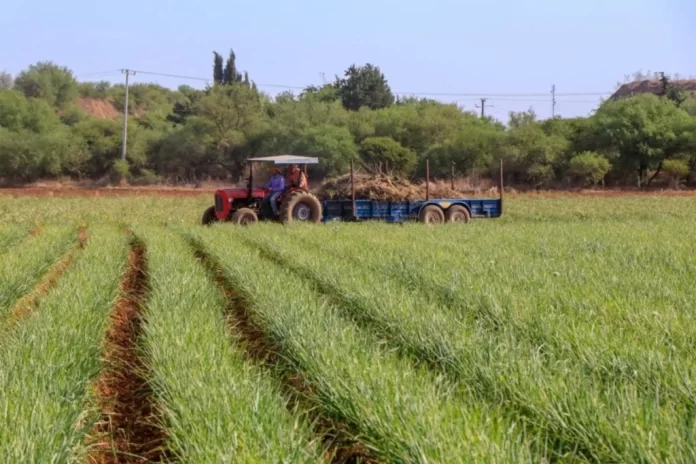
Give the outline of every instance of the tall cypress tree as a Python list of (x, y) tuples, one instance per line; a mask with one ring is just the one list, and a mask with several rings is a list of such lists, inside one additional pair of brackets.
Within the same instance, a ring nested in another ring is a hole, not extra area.
[(224, 76), (224, 83), (229, 84), (238, 83), (242, 81), (242, 75), (237, 71), (236, 64), (236, 57), (234, 51), (230, 49), (230, 53), (225, 67)]
[(244, 78), (243, 82), (246, 86), (246, 87), (250, 88), (250, 83), (248, 74), (245, 70), (244, 74)]
[(224, 76), (223, 69), (223, 59), (221, 55), (216, 52), (212, 52), (214, 53), (214, 63), (213, 76), (215, 84), (219, 84), (223, 83)]

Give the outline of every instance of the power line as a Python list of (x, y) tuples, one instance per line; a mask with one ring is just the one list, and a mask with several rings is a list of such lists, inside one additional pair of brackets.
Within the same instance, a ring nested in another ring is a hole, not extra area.
[[(480, 92), (468, 93), (446, 92), (402, 91), (393, 91), (393, 93), (402, 96), (437, 96), (460, 97), (476, 97), (476, 99), (490, 97), (546, 97), (549, 93), (488, 93)], [(139, 70), (134, 70), (140, 74), (200, 81), (205, 82), (209, 82), (213, 79), (200, 77)], [(258, 87), (278, 88), (300, 90), (305, 90), (307, 86), (300, 86), (283, 84), (265, 83), (257, 83)], [(601, 96), (613, 94), (611, 92), (570, 92), (566, 93), (556, 93), (556, 96)]]
[(94, 72), (83, 74), (77, 75), (76, 77), (78, 78), (93, 77), (99, 77), (109, 75), (118, 74), (122, 71), (118, 69), (114, 70), (110, 70)]

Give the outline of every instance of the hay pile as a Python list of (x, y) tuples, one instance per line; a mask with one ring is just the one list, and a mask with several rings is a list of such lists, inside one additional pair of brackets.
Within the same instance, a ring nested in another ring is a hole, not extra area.
[[(414, 200), (425, 198), (425, 183), (415, 184), (401, 178), (382, 175), (361, 174), (355, 174), (355, 189), (356, 199), (367, 199), (385, 201)], [(344, 175), (339, 177), (327, 179), (317, 190), (317, 195), (324, 200), (351, 199), (351, 188), (350, 175)], [(440, 181), (430, 181), (430, 198), (462, 198), (470, 196), (475, 192), (467, 192), (456, 190), (452, 190), (449, 183)]]

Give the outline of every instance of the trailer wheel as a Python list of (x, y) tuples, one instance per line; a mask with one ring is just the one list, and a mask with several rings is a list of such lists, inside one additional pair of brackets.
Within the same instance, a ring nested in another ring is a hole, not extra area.
[(468, 210), (464, 206), (458, 205), (453, 205), (446, 210), (446, 222), (460, 222), (467, 223), (470, 218), (470, 214)]
[(426, 206), (420, 211), (419, 218), (420, 221), (426, 224), (439, 224), (445, 222), (445, 216), (442, 210), (439, 206), (433, 205)]
[(202, 219), (201, 221), (202, 225), (209, 225), (218, 221), (215, 212), (215, 208), (216, 207), (212, 206), (205, 210), (203, 214)]
[(281, 205), (279, 212), (279, 217), (283, 223), (289, 223), (295, 221), (318, 223), (322, 220), (322, 206), (318, 199), (311, 193), (304, 191), (294, 191), (286, 197)]
[(234, 224), (244, 226), (257, 223), (258, 221), (258, 217), (256, 213), (252, 209), (248, 208), (240, 208), (232, 215), (231, 220)]

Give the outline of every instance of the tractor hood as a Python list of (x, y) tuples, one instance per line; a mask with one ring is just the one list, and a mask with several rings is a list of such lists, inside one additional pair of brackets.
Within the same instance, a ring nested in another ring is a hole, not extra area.
[[(218, 189), (215, 193), (216, 197), (218, 195), (226, 199), (244, 199), (248, 197), (248, 190), (245, 188), (229, 188), (225, 189)], [(254, 188), (252, 191), (252, 198), (263, 198), (267, 191), (261, 188)]]

